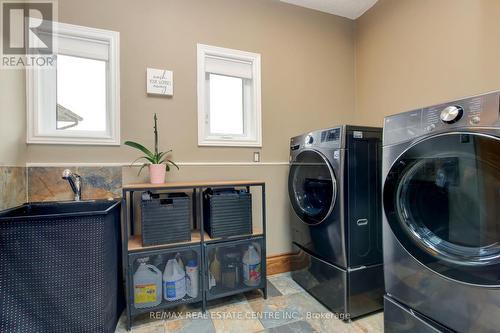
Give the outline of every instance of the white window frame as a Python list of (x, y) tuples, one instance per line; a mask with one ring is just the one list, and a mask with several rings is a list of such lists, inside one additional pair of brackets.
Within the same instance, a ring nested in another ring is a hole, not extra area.
[[(262, 126), (261, 103), (261, 58), (260, 54), (231, 49), (201, 44), (197, 44), (197, 82), (198, 104), (198, 146), (223, 146), (246, 147), (262, 147)], [(209, 105), (207, 97), (208, 87), (206, 76), (207, 72), (205, 66), (207, 57), (215, 57), (230, 61), (250, 63), (252, 67), (252, 75), (251, 84), (244, 86), (244, 90), (251, 90), (250, 100), (244, 100), (244, 135), (211, 135), (209, 128)]]
[[(51, 109), (56, 107), (57, 101), (55, 101), (57, 85), (55, 73), (55, 68), (31, 67), (26, 70), (27, 118), (27, 144), (98, 145), (120, 145), (120, 81), (119, 32), (61, 23), (53, 21), (54, 54), (60, 53), (67, 55), (94, 58), (92, 46), (105, 45), (108, 51), (107, 68), (107, 107), (107, 129), (103, 132), (60, 130), (47, 130), (47, 126), (42, 126), (43, 122), (51, 122), (55, 119), (46, 119)], [(75, 48), (63, 49), (58, 46), (58, 37), (73, 41)]]

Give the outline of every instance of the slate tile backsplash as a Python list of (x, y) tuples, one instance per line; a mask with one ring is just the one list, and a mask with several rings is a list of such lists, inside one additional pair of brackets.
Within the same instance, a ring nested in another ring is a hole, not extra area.
[(74, 195), (67, 181), (61, 178), (63, 170), (67, 168), (75, 172), (81, 176), (83, 180), (82, 191), (82, 200), (117, 198), (121, 196), (122, 180), (122, 168), (118, 166), (116, 167), (28, 167), (28, 197), (30, 202), (50, 201), (73, 200)]
[(27, 201), (26, 174), (26, 168), (22, 167), (16, 167), (4, 166), (0, 168), (0, 210), (8, 209), (22, 204)]

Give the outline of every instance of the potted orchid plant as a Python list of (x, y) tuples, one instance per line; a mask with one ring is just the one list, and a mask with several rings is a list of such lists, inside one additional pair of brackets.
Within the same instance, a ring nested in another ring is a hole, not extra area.
[(149, 167), (150, 175), (150, 180), (151, 184), (160, 184), (165, 182), (166, 172), (170, 170), (170, 166), (173, 166), (179, 169), (178, 165), (173, 161), (166, 157), (173, 151), (169, 150), (164, 152), (159, 151), (158, 144), (157, 116), (155, 112), (154, 117), (154, 141), (155, 146), (154, 148), (154, 153), (144, 146), (136, 142), (130, 141), (126, 141), (124, 144), (133, 148), (137, 149), (145, 155), (141, 156), (135, 160), (132, 164), (140, 160), (144, 160), (146, 161), (139, 170), (138, 174), (140, 174), (145, 167)]

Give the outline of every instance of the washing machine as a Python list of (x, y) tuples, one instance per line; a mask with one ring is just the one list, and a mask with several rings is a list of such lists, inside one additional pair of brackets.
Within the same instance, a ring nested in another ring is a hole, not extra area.
[(382, 128), (375, 128), (344, 125), (311, 132), (292, 138), (290, 142), (290, 165), (288, 183), (289, 196), (291, 205), (290, 216), (293, 246), (295, 255), (292, 265), (292, 278), (307, 291), (342, 319), (347, 320), (367, 314), (381, 309), (383, 305), (383, 279), (381, 213), (381, 146)]
[(408, 332), (431, 332), (488, 333), (499, 332), (500, 326), (500, 92), (496, 92), (385, 117), (383, 144), (383, 224), (386, 297), (385, 302), (385, 333)]

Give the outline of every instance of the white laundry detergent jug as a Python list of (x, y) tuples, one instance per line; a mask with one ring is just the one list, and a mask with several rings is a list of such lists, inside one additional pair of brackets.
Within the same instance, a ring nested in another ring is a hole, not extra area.
[(186, 268), (186, 289), (187, 295), (195, 299), (198, 295), (198, 275), (199, 277), (198, 270), (198, 266), (196, 262), (197, 261), (193, 259), (188, 261)]
[(180, 267), (184, 267), (185, 266), (180, 253), (177, 253), (175, 256), (175, 258), (180, 266)]
[(261, 258), (258, 252), (253, 245), (249, 245), (248, 249), (245, 253), (243, 259), (243, 281), (245, 285), (250, 286), (258, 286), (261, 281)]
[(145, 308), (157, 306), (162, 302), (162, 274), (160, 270), (153, 265), (147, 264), (143, 261), (139, 266), (133, 277), (134, 293), (134, 306), (137, 308)]
[(183, 267), (179, 263), (176, 259), (170, 259), (167, 263), (164, 271), (163, 278), (163, 290), (164, 298), (168, 301), (174, 301), (178, 300), (182, 298), (186, 295), (186, 275)]

